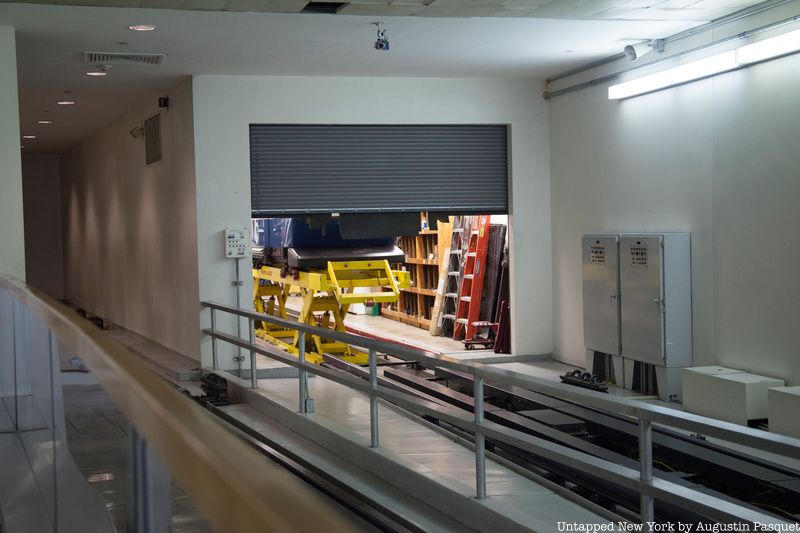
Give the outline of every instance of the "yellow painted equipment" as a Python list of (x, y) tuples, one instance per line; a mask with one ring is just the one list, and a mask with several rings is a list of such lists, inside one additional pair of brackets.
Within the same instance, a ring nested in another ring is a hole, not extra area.
[[(253, 270), (253, 298), (256, 311), (282, 318), (287, 319), (286, 301), (293, 290), (299, 290), (303, 303), (298, 321), (306, 324), (319, 326), (341, 332), (346, 332), (344, 323), (350, 304), (391, 303), (398, 301), (401, 288), (408, 288), (410, 284), (410, 273), (403, 271), (393, 271), (386, 259), (380, 260), (348, 261), (328, 261), (327, 270), (290, 271), (276, 266), (264, 266)], [(334, 354), (351, 363), (365, 365), (368, 361), (368, 354), (350, 345), (324, 338), (318, 335), (309, 335), (306, 340), (306, 360), (319, 364), (323, 359), (322, 354)], [(258, 337), (294, 355), (298, 354), (299, 335), (296, 331), (275, 326), (262, 321), (255, 324), (255, 332)], [(372, 288), (370, 292), (354, 292), (355, 288)]]

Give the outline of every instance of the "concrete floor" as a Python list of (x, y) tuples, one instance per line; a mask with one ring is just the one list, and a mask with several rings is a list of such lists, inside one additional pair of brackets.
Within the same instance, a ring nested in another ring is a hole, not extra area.
[[(381, 401), (379, 419), (381, 454), (394, 458), (397, 468), (408, 468), (427, 477), (469, 499), (475, 497), (475, 457), (472, 450), (435, 430), (417, 419), (390, 407)], [(566, 517), (579, 522), (592, 523), (606, 522), (603, 518), (542, 485), (491, 459), (486, 459), (487, 495), (485, 505), (537, 531), (556, 531), (558, 522)], [(339, 434), (361, 441), (365, 454), (369, 446), (370, 430), (368, 397), (345, 386), (320, 378), (309, 379), (309, 392), (315, 403), (315, 412), (306, 417)], [(297, 379), (260, 379), (258, 393), (292, 411), (297, 408)]]

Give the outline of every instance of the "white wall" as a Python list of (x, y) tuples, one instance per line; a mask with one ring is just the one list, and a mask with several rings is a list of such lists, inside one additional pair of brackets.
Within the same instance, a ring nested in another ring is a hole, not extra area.
[(24, 217), (25, 251), (27, 283), (40, 289), (56, 299), (64, 299), (62, 223), (61, 210), (61, 186), (59, 157), (54, 155), (24, 155), (22, 159), (23, 192), (24, 196)]
[(146, 167), (143, 139), (134, 140), (128, 132), (158, 111), (155, 98), (137, 107), (66, 154), (62, 161), (62, 183), (65, 253), (65, 287), (66, 299), (92, 312), (188, 356), (199, 359), (197, 252), (192, 90), (189, 80), (169, 92), (170, 108), (161, 111), (162, 161)]
[(17, 75), (15, 33), (13, 28), (0, 26), (0, 192), (0, 268), (0, 274), (25, 280), (25, 260), (23, 226), (23, 200), (21, 170)]
[(800, 290), (798, 233), (800, 214), (800, 56), (793, 56), (672, 89), (623, 101), (607, 101), (607, 84), (553, 99), (551, 104), (555, 354), (558, 359), (582, 365), (584, 361), (582, 325), (580, 235), (589, 232), (645, 231), (691, 231), (692, 237), (694, 355), (696, 365), (716, 363), (787, 379), (791, 384), (800, 384), (800, 329), (797, 324)]
[[(416, 123), (502, 123), (511, 125), (511, 270), (513, 349), (518, 354), (548, 353), (552, 350), (548, 106), (541, 98), (541, 82), (517, 80), (260, 77), (195, 76), (194, 81), (195, 128), (198, 216), (199, 281), (201, 298), (232, 304), (235, 296), (230, 284), (234, 266), (222, 257), (222, 230), (227, 226), (248, 224), (250, 216), (249, 123), (341, 123), (345, 124)], [(242, 305), (249, 305), (251, 296), (249, 284), (241, 289)], [(204, 342), (203, 363), (208, 364), (210, 342)], [(243, 277), (249, 273), (249, 264), (244, 262)]]

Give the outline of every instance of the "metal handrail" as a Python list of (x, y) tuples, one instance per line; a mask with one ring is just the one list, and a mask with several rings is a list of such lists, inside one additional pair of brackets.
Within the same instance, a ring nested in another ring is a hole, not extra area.
[(60, 343), (79, 356), (136, 431), (158, 455), (183, 490), (190, 495), (202, 514), (217, 531), (351, 531), (341, 515), (290, 474), (269, 462), (229, 431), (215, 418), (144, 365), (140, 358), (124, 346), (78, 316), (73, 310), (18, 280), (0, 276), (0, 289), (4, 289), (41, 321), (58, 339)]
[[(256, 321), (265, 321), (306, 334), (316, 335), (370, 349), (370, 383), (355, 376), (312, 364), (298, 358), (271, 346), (263, 346), (217, 330), (213, 327), (201, 331), (211, 338), (261, 354), (280, 362), (299, 369), (302, 382), (308, 372), (368, 394), (371, 401), (371, 446), (377, 446), (377, 411), (373, 399), (381, 398), (417, 414), (434, 416), (458, 428), (472, 432), (476, 435), (476, 491), (478, 498), (485, 497), (485, 472), (483, 439), (487, 437), (558, 462), (580, 467), (589, 473), (640, 493), (642, 522), (653, 521), (653, 498), (665, 501), (715, 520), (734, 520), (746, 523), (783, 523), (774, 517), (752, 508), (712, 496), (652, 475), (652, 422), (690, 430), (792, 457), (800, 456), (800, 440), (764, 432), (668, 408), (572, 387), (508, 370), (501, 370), (478, 363), (461, 361), (451, 357), (406, 347), (389, 342), (331, 330), (212, 302), (201, 302), (212, 313), (212, 324), (216, 324), (215, 313), (219, 311)], [(496, 384), (507, 384), (589, 406), (637, 418), (640, 425), (640, 471), (580, 452), (483, 419), (483, 387), (484, 379)], [(375, 358), (377, 351), (434, 367), (438, 367), (467, 372), (475, 377), (475, 411), (471, 417), (458, 409), (419, 399), (409, 394), (378, 386), (376, 380)], [(301, 387), (301, 405), (307, 401)]]
[(499, 369), (476, 362), (464, 361), (449, 356), (412, 348), (394, 343), (331, 330), (213, 302), (202, 302), (202, 306), (247, 318), (269, 322), (280, 326), (378, 351), (404, 359), (478, 375), (493, 383), (512, 385), (588, 406), (661, 424), (666, 425), (752, 447), (768, 452), (789, 457), (800, 457), (800, 439), (767, 432), (666, 407), (580, 388), (510, 370)]

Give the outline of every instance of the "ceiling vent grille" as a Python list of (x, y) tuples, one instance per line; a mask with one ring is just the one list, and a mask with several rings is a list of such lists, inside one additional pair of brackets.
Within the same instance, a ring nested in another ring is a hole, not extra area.
[(307, 3), (301, 11), (303, 13), (334, 14), (350, 3), (348, 2), (336, 2), (316, 1), (312, 1)]
[(129, 53), (103, 52), (84, 52), (84, 62), (88, 64), (112, 64), (127, 63), (140, 64), (161, 65), (167, 55), (163, 54)]

